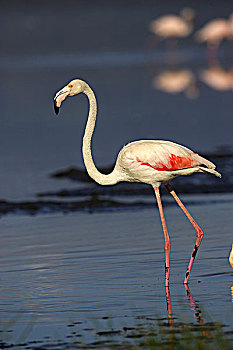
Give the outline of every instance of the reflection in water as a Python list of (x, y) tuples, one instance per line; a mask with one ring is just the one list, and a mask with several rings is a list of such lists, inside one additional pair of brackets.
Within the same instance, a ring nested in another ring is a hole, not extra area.
[(153, 87), (159, 90), (166, 92), (166, 93), (175, 94), (182, 92), (184, 92), (187, 97), (190, 98), (196, 98), (198, 94), (197, 87), (196, 89), (195, 82), (195, 77), (191, 70), (185, 69), (182, 69), (178, 70), (167, 70), (159, 74), (154, 78), (153, 83)]
[(214, 90), (223, 91), (232, 90), (233, 88), (233, 70), (232, 68), (227, 70), (223, 69), (219, 64), (215, 65), (209, 67), (211, 68), (205, 69), (200, 71), (199, 75), (200, 79), (201, 80), (210, 87), (214, 89)]
[(187, 284), (184, 284), (185, 289), (187, 293), (187, 295), (190, 301), (191, 310), (195, 311), (194, 312), (194, 315), (196, 318), (198, 322), (199, 323), (203, 323), (202, 314), (201, 316), (201, 311), (198, 306), (196, 302), (192, 296), (191, 292)]
[[(212, 321), (212, 324), (208, 322), (205, 321), (202, 315), (202, 313), (198, 304), (194, 298), (193, 297), (189, 288), (187, 284), (184, 284), (188, 299), (190, 302), (190, 307), (191, 311), (194, 311), (194, 316), (197, 322), (200, 326), (200, 328), (196, 328), (201, 332), (201, 336), (199, 345), (200, 347), (205, 345), (208, 340), (208, 339), (212, 339), (214, 333), (219, 326), (219, 323), (217, 327)], [(179, 329), (179, 324), (175, 323), (175, 319), (173, 315), (171, 300), (169, 287), (166, 287), (166, 297), (168, 316), (168, 324), (170, 328), (171, 332), (169, 332), (169, 341), (172, 345), (174, 339), (175, 333), (177, 329), (182, 333), (182, 328)], [(231, 288), (232, 296), (232, 303), (233, 301), (233, 284)], [(188, 322), (185, 326), (186, 327), (188, 326)], [(195, 325), (191, 324), (190, 324), (191, 327)]]
[(220, 44), (222, 40), (227, 39), (233, 39), (233, 14), (231, 14), (228, 19), (221, 19), (223, 18), (215, 19), (210, 21), (202, 28), (198, 31), (197, 31), (195, 35), (195, 39), (200, 43), (207, 42), (207, 52), (209, 60), (209, 62), (214, 61), (217, 57), (217, 51)]
[[(172, 309), (170, 293), (169, 286), (166, 286), (165, 284), (166, 294), (167, 309), (168, 315), (168, 324), (173, 330), (174, 321)], [(169, 342), (172, 343), (173, 341), (174, 336), (173, 332), (170, 332), (169, 335)]]
[[(193, 297), (190, 290), (188, 286), (188, 284), (184, 284), (184, 287), (186, 291), (188, 298), (190, 302), (191, 310), (194, 311), (194, 317), (197, 319), (198, 323), (202, 323), (204, 322), (201, 314), (201, 311), (197, 303)], [(173, 315), (171, 299), (170, 295), (170, 291), (169, 286), (166, 286), (166, 299), (168, 315), (168, 320), (169, 324), (173, 324), (174, 323), (174, 319)]]
[[(16, 314), (2, 333), (1, 345), (1, 349), (14, 349), (18, 348), (37, 349), (58, 349), (62, 350), (71, 349), (126, 349), (168, 349), (172, 350), (179, 349), (216, 349), (232, 349), (231, 343), (230, 332), (224, 332), (222, 324), (214, 322), (207, 322), (203, 320), (201, 313), (196, 302), (192, 296), (187, 284), (185, 287), (190, 304), (198, 323), (176, 320), (172, 315), (171, 301), (169, 287), (166, 287), (166, 295), (168, 315), (168, 322), (164, 322), (164, 318), (160, 319), (146, 315), (136, 315), (135, 324), (131, 323), (129, 327), (127, 324), (122, 325), (118, 323), (117, 327), (114, 326), (114, 318), (107, 316), (94, 320), (87, 324), (78, 318), (78, 314), (76, 320), (71, 320), (66, 326), (69, 328), (61, 335), (58, 329), (55, 333), (55, 337), (47, 335), (40, 339), (29, 338), (35, 323), (35, 318), (31, 317), (27, 326), (18, 339), (14, 343), (12, 338), (13, 326), (17, 319), (19, 320), (21, 314)], [(213, 346), (216, 342), (217, 346)]]
[(232, 300), (233, 303), (233, 284), (231, 287)]
[[(155, 89), (162, 91), (166, 93), (173, 94), (184, 93), (187, 98), (192, 99), (197, 98), (199, 94), (199, 90), (197, 87), (197, 80), (195, 74), (189, 69), (168, 69), (170, 70), (165, 70), (158, 74), (153, 78), (152, 85)], [(199, 79), (211, 88), (217, 91), (233, 91), (233, 68), (225, 69), (221, 67), (220, 63), (216, 63), (208, 67), (210, 68), (203, 69), (199, 71), (198, 76)]]
[(167, 309), (168, 313), (168, 318), (169, 324), (174, 323), (172, 308), (170, 293), (170, 291), (169, 286), (165, 286), (166, 294)]
[[(188, 299), (189, 299), (190, 303), (191, 310), (194, 311), (194, 316), (199, 324), (200, 324), (202, 328), (200, 329), (202, 338), (203, 337), (200, 344), (201, 346), (205, 342), (204, 338), (208, 339), (211, 333), (209, 331), (208, 326), (206, 326), (200, 309), (197, 303), (193, 297), (189, 288), (187, 284), (184, 284)], [(177, 325), (173, 316), (173, 314), (171, 300), (169, 287), (167, 285), (166, 290), (166, 297), (168, 316), (168, 325), (169, 325), (172, 332), (169, 333), (169, 340), (172, 344)]]

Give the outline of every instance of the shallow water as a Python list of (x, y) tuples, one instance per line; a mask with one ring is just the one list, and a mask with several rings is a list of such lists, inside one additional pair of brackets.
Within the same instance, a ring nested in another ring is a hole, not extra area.
[[(27, 327), (25, 338), (29, 340), (43, 340), (46, 335), (54, 340), (65, 339), (71, 329), (67, 326), (73, 323), (80, 334), (88, 333), (87, 340), (91, 339), (90, 334), (85, 330), (91, 327), (101, 331), (106, 330), (106, 317), (114, 329), (134, 326), (137, 319), (147, 319), (151, 317), (155, 319), (167, 317), (167, 308), (164, 284), (164, 263), (163, 238), (157, 208), (122, 212), (87, 214), (83, 213), (34, 216), (10, 216), (1, 218), (2, 234), (2, 246), (0, 263), (1, 269), (1, 286), (0, 290), (2, 329), (6, 329), (1, 334), (5, 341), (12, 342), (25, 341), (22, 335)], [(232, 195), (219, 195), (227, 202), (204, 205), (190, 206), (190, 210), (205, 230), (205, 235), (192, 272), (189, 285), (192, 296), (208, 321), (208, 315), (232, 329), (232, 316), (233, 306), (231, 292), (233, 281), (233, 273), (228, 261), (228, 256), (232, 238), (231, 222), (232, 204)], [(171, 278), (170, 283), (171, 305), (174, 317), (188, 317), (187, 322), (195, 322), (195, 313), (182, 283), (194, 241), (194, 231), (177, 207), (166, 207), (166, 212), (172, 244), (171, 255)], [(199, 201), (207, 196), (198, 196)]]

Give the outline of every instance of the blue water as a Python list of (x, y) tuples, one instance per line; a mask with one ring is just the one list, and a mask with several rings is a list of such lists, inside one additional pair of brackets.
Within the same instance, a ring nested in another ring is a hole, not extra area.
[[(32, 217), (24, 216), (2, 217), (1, 285), (0, 291), (2, 327), (13, 332), (2, 332), (3, 339), (17, 342), (27, 327), (31, 325), (27, 333), (27, 340), (43, 340), (45, 335), (54, 340), (64, 339), (69, 332), (68, 324), (75, 324), (81, 334), (85, 334), (85, 329), (91, 327), (100, 331), (109, 328), (103, 318), (110, 317), (114, 329), (119, 329), (125, 326), (136, 326), (137, 318), (167, 318), (164, 282), (164, 263), (163, 238), (157, 209), (144, 209), (146, 210), (96, 214), (47, 215)], [(203, 321), (218, 321), (232, 328), (232, 314), (233, 308), (231, 292), (233, 281), (233, 272), (227, 260), (232, 241), (231, 222), (232, 202), (214, 205), (193, 206), (189, 208), (204, 229), (205, 235), (192, 272), (189, 285), (192, 296), (203, 314)], [(171, 254), (170, 288), (173, 316), (196, 323), (195, 313), (182, 283), (193, 244), (195, 235), (191, 226), (177, 207), (167, 207), (166, 212), (172, 245)], [(222, 195), (227, 201), (232, 200), (232, 195)], [(86, 338), (90, 340), (90, 333)], [(205, 197), (200, 195), (199, 200)]]

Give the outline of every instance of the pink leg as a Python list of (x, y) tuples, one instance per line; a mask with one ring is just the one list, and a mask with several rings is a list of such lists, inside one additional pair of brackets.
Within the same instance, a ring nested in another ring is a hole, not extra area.
[(178, 50), (178, 40), (176, 39), (169, 39), (167, 40), (166, 41), (166, 60), (167, 62), (165, 63), (172, 65), (177, 64), (179, 63)]
[(210, 67), (215, 65), (215, 66), (219, 64), (218, 61), (218, 45), (208, 44), (207, 49), (207, 59), (208, 63), (210, 66)]
[(195, 258), (197, 252), (202, 240), (204, 233), (192, 217), (186, 208), (181, 201), (172, 188), (168, 183), (166, 186), (166, 187), (172, 196), (173, 196), (177, 203), (180, 207), (189, 220), (190, 222), (193, 226), (196, 232), (196, 240), (194, 248), (192, 252), (191, 256), (187, 270), (185, 277), (184, 283), (187, 284)]
[(155, 193), (157, 200), (159, 210), (161, 219), (162, 226), (164, 234), (165, 242), (164, 248), (165, 252), (165, 285), (166, 287), (169, 286), (169, 268), (170, 250), (170, 245), (171, 247), (170, 239), (169, 237), (167, 228), (161, 200), (160, 195), (159, 188), (154, 188)]

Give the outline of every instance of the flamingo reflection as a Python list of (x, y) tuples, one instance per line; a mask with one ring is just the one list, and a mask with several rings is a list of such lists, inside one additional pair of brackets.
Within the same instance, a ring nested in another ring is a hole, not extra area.
[[(194, 316), (198, 323), (204, 326), (204, 319), (203, 319), (201, 311), (197, 303), (193, 297), (189, 288), (187, 284), (184, 285), (187, 295), (187, 296), (190, 302), (190, 306), (192, 311), (194, 311)], [(171, 329), (176, 326), (174, 320), (172, 308), (170, 293), (169, 286), (166, 286), (166, 297), (168, 316), (168, 324)], [(208, 329), (203, 328), (202, 332), (201, 332), (203, 337), (208, 337), (209, 333)], [(173, 331), (169, 335), (170, 341), (171, 343), (174, 336), (174, 335)]]
[(222, 91), (232, 90), (233, 88), (233, 70), (232, 68), (227, 70), (222, 68), (219, 64), (216, 64), (207, 69), (202, 70), (199, 74), (200, 80), (210, 87), (215, 90)]
[(201, 310), (200, 310), (198, 305), (194, 298), (193, 298), (190, 290), (188, 286), (189, 285), (186, 285), (184, 286), (187, 294), (188, 298), (190, 301), (191, 310), (194, 311), (194, 317), (197, 319), (198, 323), (203, 323), (203, 319), (201, 314)]
[(179, 70), (167, 70), (159, 74), (154, 78), (153, 83), (153, 87), (164, 92), (172, 94), (175, 94), (183, 92), (189, 99), (196, 98), (198, 95), (198, 91), (195, 84), (196, 80), (196, 79), (194, 75), (191, 70), (186, 69), (183, 69)]
[[(199, 324), (203, 323), (204, 321), (202, 317), (201, 311), (197, 303), (193, 297), (189, 288), (187, 284), (184, 285), (187, 295), (187, 296), (190, 302), (190, 306), (192, 311), (194, 311), (194, 316)], [(173, 315), (171, 299), (169, 286), (165, 286), (166, 294), (166, 299), (168, 315), (168, 322), (171, 326), (174, 322), (174, 318)]]
[(174, 323), (173, 314), (171, 301), (170, 292), (169, 286), (167, 286), (169, 285), (165, 286), (166, 294), (167, 312), (168, 310), (168, 323), (170, 324)]

